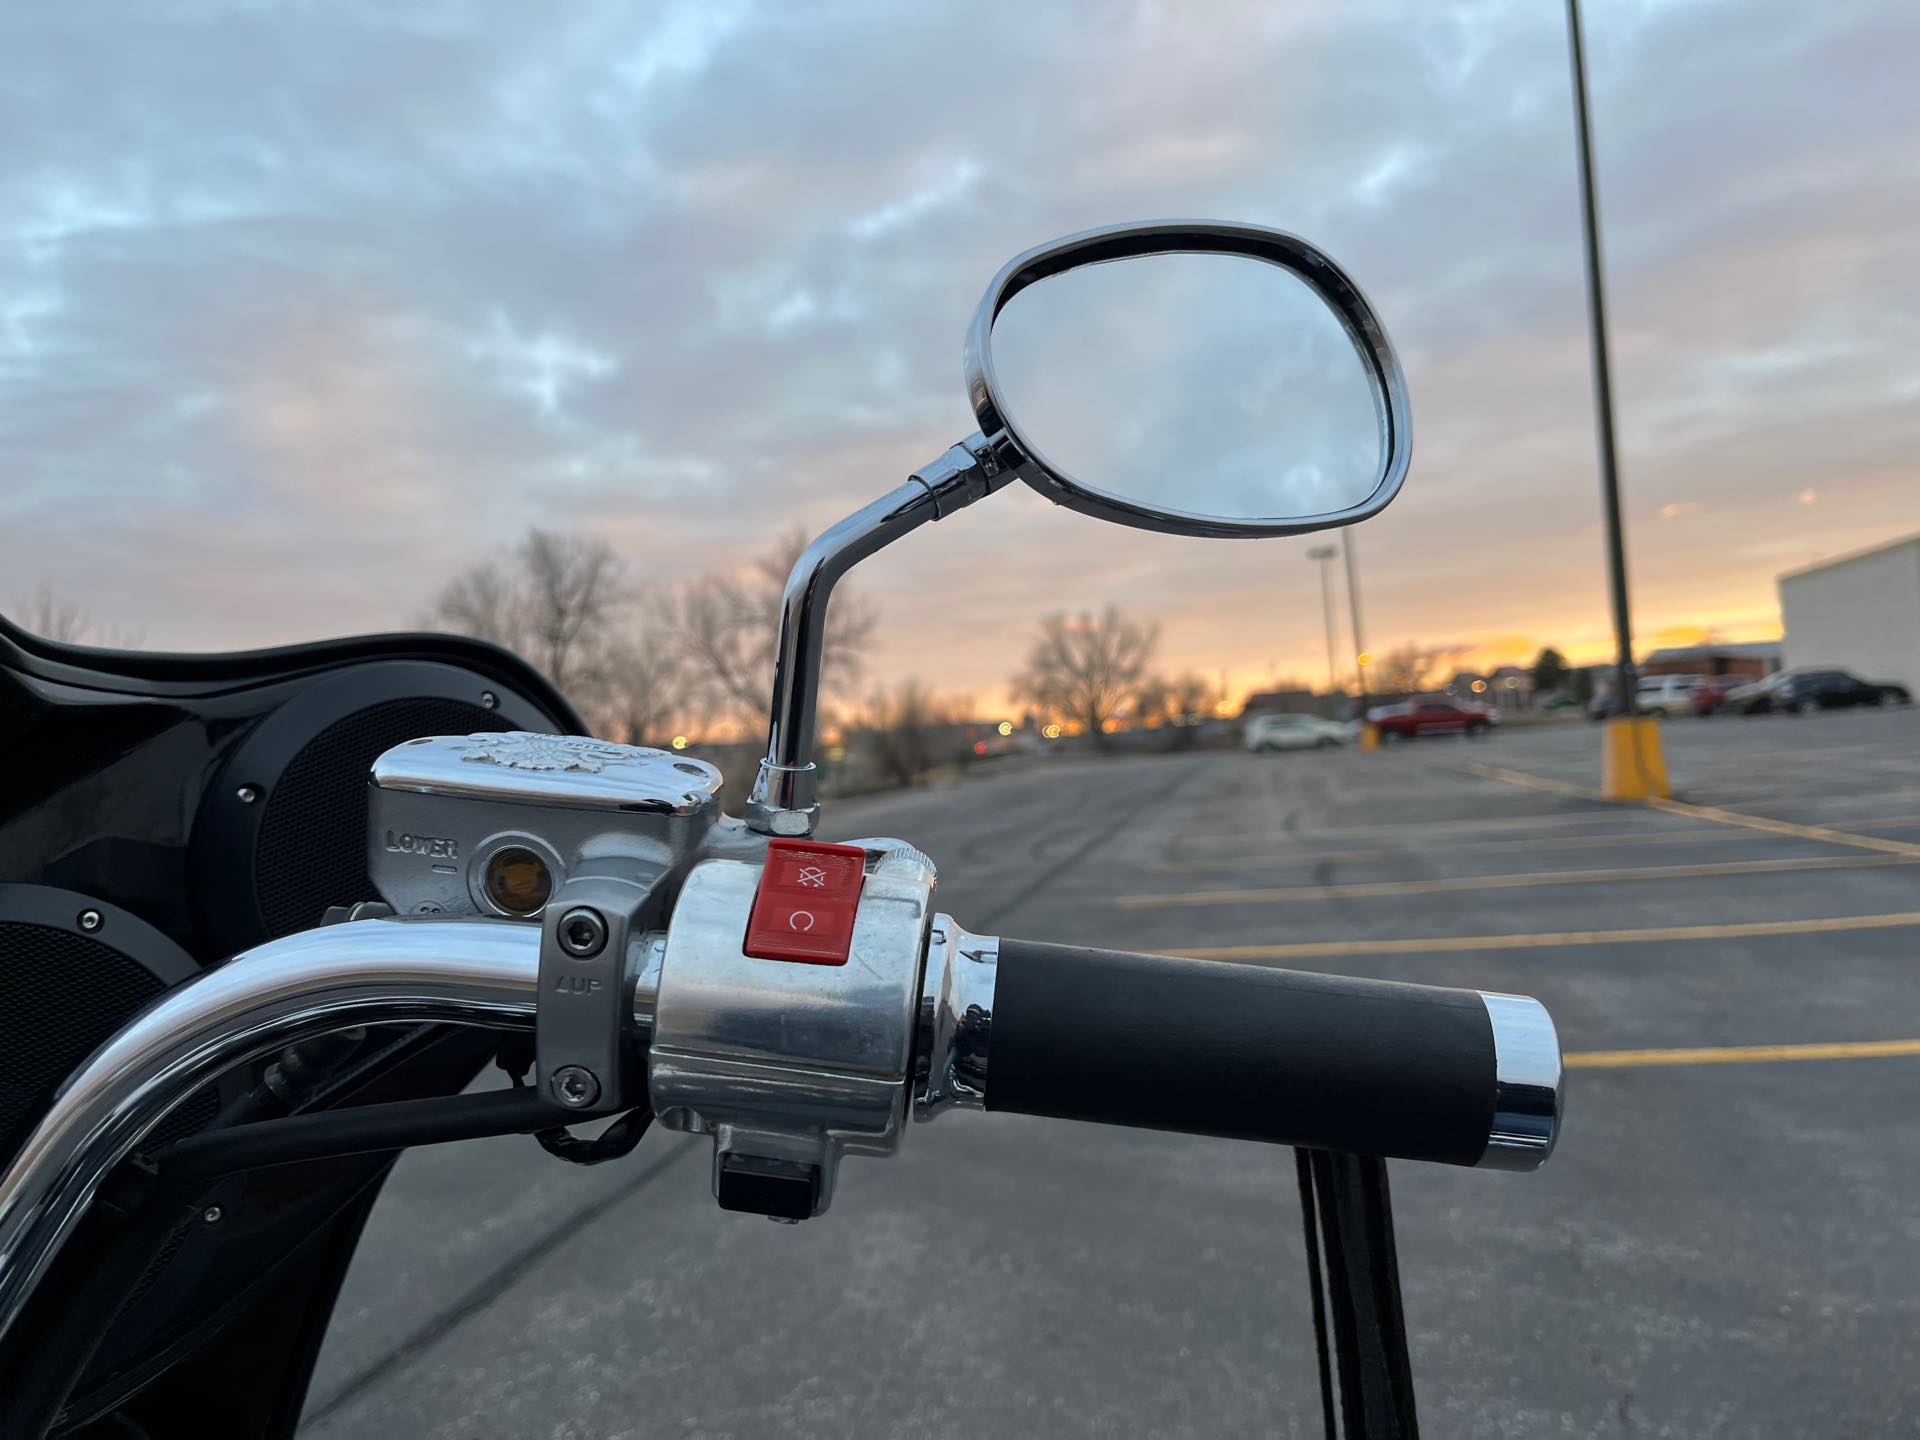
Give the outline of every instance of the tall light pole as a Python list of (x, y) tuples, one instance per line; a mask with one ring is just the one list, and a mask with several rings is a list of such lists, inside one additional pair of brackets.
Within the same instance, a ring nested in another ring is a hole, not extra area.
[(1602, 794), (1615, 799), (1664, 798), (1671, 793), (1656, 724), (1639, 716), (1619, 487), (1597, 200), (1593, 169), (1590, 106), (1579, 0), (1566, 0), (1583, 226), (1585, 273), (1589, 313), (1596, 437), (1607, 539), (1610, 596), (1616, 643), (1615, 685), (1621, 713), (1609, 722), (1603, 743)]
[(1338, 688), (1336, 669), (1336, 656), (1332, 610), (1330, 562), (1339, 554), (1335, 546), (1316, 546), (1307, 552), (1309, 559), (1319, 563), (1323, 605), (1323, 616), (1329, 684), (1329, 698)]
[(1360, 600), (1352, 530), (1351, 526), (1342, 529), (1341, 533), (1349, 595), (1349, 607), (1356, 664), (1356, 687), (1358, 695), (1358, 713), (1364, 721), (1368, 707), (1369, 691), (1366, 669), (1369, 660), (1364, 643)]
[(1608, 550), (1610, 596), (1616, 643), (1616, 694), (1623, 714), (1635, 713), (1637, 692), (1617, 468), (1609, 352), (1597, 202), (1593, 170), (1591, 126), (1583, 31), (1579, 0), (1566, 0), (1579, 167), (1596, 436)]

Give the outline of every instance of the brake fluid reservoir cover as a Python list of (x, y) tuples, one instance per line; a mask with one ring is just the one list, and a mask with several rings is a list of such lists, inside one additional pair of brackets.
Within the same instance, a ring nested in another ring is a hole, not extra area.
[[(370, 779), (369, 869), (382, 898), (400, 914), (488, 915), (533, 919), (585, 853), (630, 858), (638, 880), (665, 872), (692, 854), (717, 819), (721, 773), (707, 762), (655, 749), (582, 737), (512, 732), (418, 738), (394, 747), (375, 760)], [(342, 904), (370, 897), (338, 897)]]

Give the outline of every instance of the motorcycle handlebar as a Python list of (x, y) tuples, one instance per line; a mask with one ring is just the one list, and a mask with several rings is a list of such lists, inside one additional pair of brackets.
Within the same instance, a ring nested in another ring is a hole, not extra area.
[(1394, 1158), (1532, 1171), (1551, 1153), (1559, 1123), (1561, 1066), (1557, 1036), (1545, 1008), (1528, 997), (1003, 939), (998, 948), (984, 1104), (986, 1109), (1271, 1142)]

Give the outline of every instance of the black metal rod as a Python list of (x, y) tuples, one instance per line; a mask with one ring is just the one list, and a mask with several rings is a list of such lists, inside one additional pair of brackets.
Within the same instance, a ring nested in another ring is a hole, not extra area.
[(1608, 549), (1610, 597), (1616, 644), (1616, 691), (1622, 714), (1634, 714), (1638, 709), (1624, 538), (1619, 491), (1599, 222), (1593, 168), (1590, 112), (1580, 0), (1566, 0), (1583, 224), (1586, 285), (1589, 311), (1596, 438)]
[(508, 1134), (524, 1134), (565, 1125), (580, 1117), (549, 1102), (531, 1087), (472, 1094), (401, 1101), (309, 1113), (204, 1132), (165, 1146), (148, 1157), (162, 1183), (174, 1186), (199, 1183), (227, 1173), (326, 1158), (395, 1151), (421, 1145)]
[(1359, 716), (1364, 722), (1370, 692), (1366, 673), (1367, 657), (1363, 635), (1362, 618), (1352, 528), (1342, 530), (1342, 543), (1349, 596), (1349, 606), (1356, 666), (1356, 685), (1359, 701)]
[(1335, 1356), (1334, 1371), (1347, 1440), (1417, 1440), (1418, 1426), (1385, 1160), (1317, 1151), (1309, 1154), (1316, 1188)]

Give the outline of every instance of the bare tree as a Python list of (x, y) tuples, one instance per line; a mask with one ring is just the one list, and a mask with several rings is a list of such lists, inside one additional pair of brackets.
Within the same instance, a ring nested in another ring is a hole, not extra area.
[(1223, 696), (1217, 685), (1199, 673), (1188, 671), (1170, 680), (1160, 677), (1151, 677), (1140, 685), (1138, 700), (1140, 717), (1148, 723), (1171, 728), (1175, 746), (1191, 744), (1193, 726), (1214, 715), (1216, 706)]
[(455, 632), (493, 643), (518, 652), (526, 648), (523, 607), (513, 579), (497, 560), (478, 563), (449, 581), (437, 595), (429, 620)]
[(621, 567), (610, 546), (601, 540), (559, 534), (535, 528), (526, 535), (517, 551), (524, 578), (525, 623), (533, 648), (533, 660), (564, 693), (584, 681), (593, 638), (605, 631), (618, 600)]
[(592, 666), (601, 679), (595, 689), (598, 702), (591, 718), (597, 733), (634, 744), (659, 744), (692, 726), (693, 675), (684, 646), (674, 629), (677, 613), (665, 596), (637, 596), (624, 623), (602, 642)]
[(1416, 693), (1425, 688), (1432, 675), (1438, 658), (1436, 653), (1411, 644), (1400, 647), (1382, 657), (1368, 672), (1369, 689), (1381, 694)]
[(78, 643), (85, 637), (92, 627), (86, 612), (76, 604), (58, 598), (49, 586), (42, 584), (29, 596), (22, 612), (21, 623), (25, 629), (45, 639), (63, 643)]
[(936, 740), (937, 729), (952, 722), (952, 709), (932, 695), (917, 678), (909, 678), (890, 692), (882, 690), (871, 695), (850, 726), (885, 777), (899, 787), (918, 783), (939, 761)]
[[(755, 561), (747, 576), (708, 575), (689, 584), (681, 596), (679, 628), (687, 656), (694, 667), (699, 695), (712, 712), (752, 728), (767, 715), (784, 587), (789, 573), (808, 542), (803, 531), (791, 531)], [(823, 689), (830, 691), (859, 679), (876, 623), (874, 611), (858, 593), (837, 588), (828, 609), (822, 664)]]
[(18, 612), (19, 622), (29, 632), (49, 640), (61, 643), (80, 643), (114, 649), (138, 649), (144, 643), (144, 631), (96, 623), (85, 609), (75, 603), (61, 599), (49, 586), (43, 584), (32, 593)]
[(519, 651), (583, 708), (595, 708), (594, 688), (606, 678), (593, 661), (606, 651), (622, 597), (620, 563), (605, 541), (532, 528), (507, 558), (482, 561), (453, 578), (436, 596), (430, 622)]
[(1109, 605), (1100, 617), (1056, 615), (1045, 618), (1024, 670), (1014, 681), (1013, 694), (1055, 720), (1084, 728), (1099, 745), (1126, 703), (1137, 694), (1157, 642), (1157, 627), (1128, 620), (1116, 607)]

